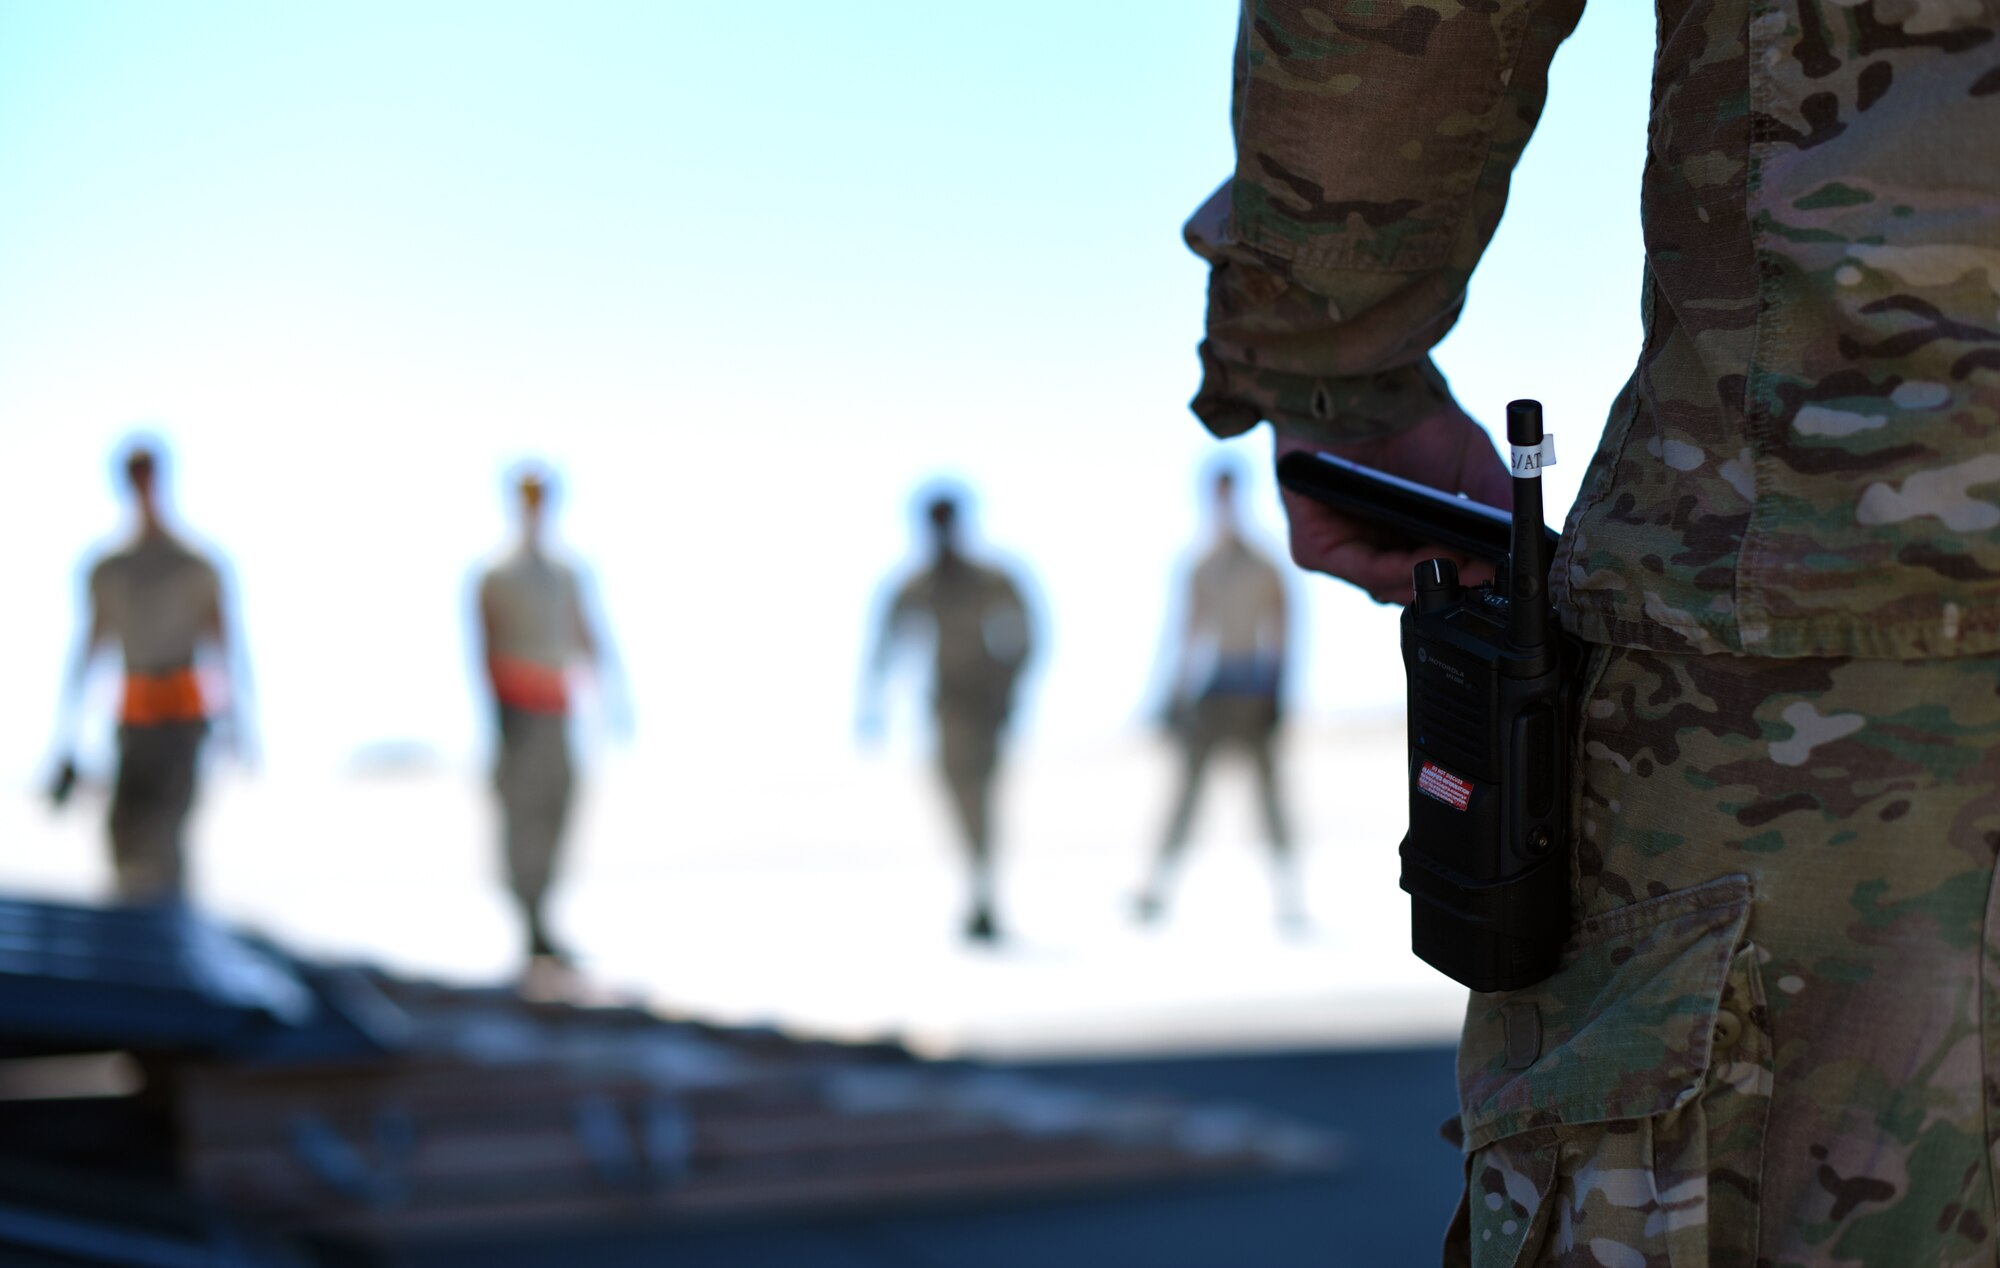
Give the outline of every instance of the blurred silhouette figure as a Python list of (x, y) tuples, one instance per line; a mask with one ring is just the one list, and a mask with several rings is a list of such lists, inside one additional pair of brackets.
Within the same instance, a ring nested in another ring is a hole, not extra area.
[[(1277, 568), (1244, 539), (1236, 505), (1237, 478), (1233, 468), (1218, 467), (1210, 479), (1213, 540), (1192, 571), (1186, 591), (1186, 623), (1173, 655), (1166, 723), (1182, 752), (1181, 782), (1150, 878), (1135, 902), (1138, 916), (1149, 923), (1164, 916), (1167, 890), (1182, 857), (1211, 758), (1222, 748), (1241, 748), (1251, 760), (1256, 776), (1266, 831), (1272, 850), (1279, 922), (1294, 929), (1305, 923), (1291, 838), (1277, 782), (1275, 752), (1287, 658), (1287, 600), (1285, 584)], [(1200, 670), (1200, 689), (1190, 690)]]
[[(528, 960), (569, 964), (569, 954), (549, 933), (544, 906), (554, 875), (575, 787), (569, 740), (570, 670), (580, 659), (598, 672), (600, 684), (611, 684), (609, 648), (588, 619), (576, 569), (551, 554), (545, 529), (554, 492), (552, 478), (544, 471), (527, 467), (512, 479), (521, 524), (518, 543), (481, 576), (478, 588), (480, 651), (495, 705), (498, 739), (494, 779), (503, 819), (502, 846), (509, 887), (521, 914)], [(623, 699), (607, 690), (607, 703)]]
[[(85, 633), (71, 664), (57, 730), (61, 769), (50, 795), (60, 803), (75, 782), (74, 733), (90, 668), (114, 642), (123, 659), (124, 679), (118, 718), (118, 763), (108, 823), (116, 898), (129, 903), (179, 901), (188, 885), (183, 832), (198, 789), (200, 751), (212, 720), (227, 725), (223, 736), (247, 760), (247, 672), (227, 630), (225, 597), (219, 569), (167, 526), (161, 493), (163, 456), (157, 448), (143, 441), (129, 446), (122, 463), (123, 484), (135, 510), (135, 532), (128, 544), (96, 561), (89, 571)], [(214, 653), (230, 683), (217, 701), (197, 670), (197, 656)]]
[(933, 652), (933, 699), (940, 770), (965, 841), (971, 872), (971, 905), (964, 933), (976, 943), (998, 939), (990, 796), (997, 769), (1001, 737), (1011, 714), (1017, 681), (1032, 649), (1031, 619), (1018, 585), (998, 567), (968, 559), (961, 542), (962, 499), (954, 492), (938, 492), (925, 499), (923, 511), (931, 558), (899, 587), (876, 637), (862, 693), (861, 730), (865, 736), (879, 731), (882, 682), (897, 647), (928, 632)]

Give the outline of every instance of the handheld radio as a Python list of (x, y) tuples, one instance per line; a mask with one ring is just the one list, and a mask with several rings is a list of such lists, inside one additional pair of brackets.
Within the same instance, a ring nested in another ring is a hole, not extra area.
[(1411, 895), (1412, 949), (1426, 962), (1475, 991), (1510, 990), (1534, 984), (1553, 972), (1570, 931), (1568, 855), (1574, 644), (1554, 620), (1547, 584), (1556, 536), (1544, 526), (1539, 470), (1554, 461), (1538, 401), (1517, 400), (1506, 407), (1515, 488), (1513, 516), (1324, 454), (1293, 452), (1279, 462), (1284, 487), (1420, 543), (1441, 544), (1501, 565), (1493, 583), (1467, 588), (1448, 559), (1429, 559), (1414, 570), (1415, 601), (1402, 613), (1401, 639), (1408, 694), (1409, 830), (1401, 846), (1401, 887)]

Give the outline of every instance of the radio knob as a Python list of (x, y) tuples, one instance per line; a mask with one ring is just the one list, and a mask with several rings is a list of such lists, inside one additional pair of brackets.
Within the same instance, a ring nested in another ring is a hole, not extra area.
[(1415, 567), (1413, 578), (1416, 611), (1421, 615), (1431, 614), (1453, 606), (1459, 602), (1463, 594), (1455, 564), (1445, 558), (1426, 560)]

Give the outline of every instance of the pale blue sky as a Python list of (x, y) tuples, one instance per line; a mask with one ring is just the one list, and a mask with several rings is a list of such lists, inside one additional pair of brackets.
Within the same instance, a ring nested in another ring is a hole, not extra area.
[[(19, 680), (0, 745), (0, 780), (34, 779), (44, 758), (79, 559), (120, 524), (106, 463), (117, 438), (143, 427), (174, 441), (176, 497), (192, 530), (226, 548), (239, 580), (272, 764), (333, 764), (370, 741), (408, 738), (470, 756), (479, 722), (463, 661), (464, 580), (504, 533), (499, 473), (520, 455), (545, 455), (568, 477), (563, 534), (590, 558), (637, 690), (642, 741), (796, 750), (844, 743), (870, 597), (905, 548), (907, 491), (931, 473), (953, 472), (980, 486), (983, 535), (1034, 570), (1049, 610), (1050, 650), (1029, 733), (1042, 744), (1095, 743), (1143, 717), (1173, 565), (1195, 528), (1195, 468), (1214, 448), (1188, 414), (1205, 275), (1179, 242), (1179, 222), (1228, 170), (1227, 92), (1234, 9), (1225, 3), (812, 4), (512, 3), (297, 5), (14, 0), (0, 5), (0, 416), (10, 479), (0, 529), (14, 563), (0, 652)], [(1637, 346), (1637, 198), (1652, 31), (1650, 5), (1598, 0), (1557, 64), (1550, 115), (1521, 169), (1515, 204), (1442, 362), (1475, 412), (1539, 394), (1565, 444), (1550, 501), (1564, 503)], [(1321, 714), (1396, 704), (1393, 614), (1322, 581), (1308, 585), (1306, 696)], [(1267, 482), (1259, 514), (1275, 542)]]

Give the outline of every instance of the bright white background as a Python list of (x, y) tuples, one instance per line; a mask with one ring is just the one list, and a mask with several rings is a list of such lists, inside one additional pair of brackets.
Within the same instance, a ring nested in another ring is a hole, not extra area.
[[(1224, 3), (1021, 3), (1005, 10), (915, 4), (353, 4), (87, 3), (0, 5), (0, 534), (8, 562), (0, 656), (14, 677), (0, 734), (0, 879), (82, 892), (94, 883), (93, 824), (51, 822), (25, 800), (42, 778), (82, 558), (120, 530), (108, 460), (119, 439), (142, 429), (172, 443), (171, 488), (185, 524), (229, 559), (258, 684), (263, 775), (219, 786), (208, 807), (209, 898), (328, 945), (471, 973), (506, 963), (505, 922), (439, 938), (316, 917), (315, 861), (392, 841), (411, 893), (485, 885), (481, 718), (465, 652), (470, 570), (506, 535), (500, 473), (526, 455), (563, 472), (560, 534), (587, 558), (635, 690), (639, 735), (601, 771), (568, 902), (625, 883), (589, 862), (646, 841), (680, 893), (722, 842), (780, 884), (838, 812), (861, 839), (922, 800), (920, 710), (908, 689), (886, 759), (857, 759), (848, 729), (866, 625), (884, 575), (907, 554), (909, 490), (940, 472), (979, 488), (978, 535), (1034, 574), (1047, 649), (1023, 727), (1023, 766), (1111, 762), (1101, 797), (1074, 780), (1023, 781), (1015, 824), (1084, 823), (1128, 875), (1158, 822), (1164, 755), (1136, 740), (1152, 705), (1172, 570), (1198, 528), (1197, 469), (1216, 449), (1189, 416), (1204, 279), (1177, 226), (1228, 168), (1227, 91), (1234, 11)], [(1563, 507), (1638, 344), (1636, 203), (1652, 32), (1648, 6), (1599, 1), (1557, 63), (1549, 113), (1518, 174), (1514, 202), (1441, 361), (1466, 405), (1491, 417), (1510, 396), (1540, 395), (1563, 445), (1548, 500)], [(1392, 613), (1323, 581), (1301, 582), (1301, 711), (1328, 746), (1400, 707)], [(387, 807), (346, 774), (358, 752), (387, 742), (436, 755), (413, 802)], [(1294, 754), (1320, 839), (1342, 838), (1341, 807), (1383, 794), (1354, 762), (1314, 765)], [(1259, 529), (1275, 546), (1280, 530), (1257, 436), (1236, 446), (1255, 466)], [(685, 916), (756, 920), (724, 886)], [(265, 860), (254, 886), (218, 875), (222, 857)], [(667, 970), (634, 953), (627, 975), (659, 984)], [(912, 868), (939, 824), (909, 824)], [(874, 779), (872, 800), (827, 791)]]

